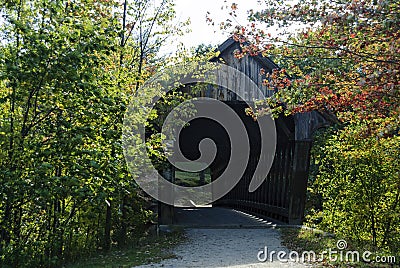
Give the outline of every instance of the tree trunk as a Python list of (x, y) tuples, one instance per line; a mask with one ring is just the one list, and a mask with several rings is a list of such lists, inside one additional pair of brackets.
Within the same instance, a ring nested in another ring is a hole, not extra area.
[(112, 212), (111, 201), (109, 200), (107, 200), (106, 212), (105, 225), (104, 241), (103, 246), (104, 250), (108, 251), (111, 247), (111, 232), (112, 216)]

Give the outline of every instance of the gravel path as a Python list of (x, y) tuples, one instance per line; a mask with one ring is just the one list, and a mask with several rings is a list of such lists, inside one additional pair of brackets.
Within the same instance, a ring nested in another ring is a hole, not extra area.
[(257, 257), (259, 251), (267, 247), (270, 255), (272, 250), (277, 252), (281, 250), (287, 252), (289, 250), (281, 245), (280, 234), (276, 229), (269, 228), (263, 229), (186, 229), (188, 240), (184, 243), (176, 247), (172, 252), (178, 257), (175, 259), (167, 259), (157, 264), (151, 264), (140, 266), (141, 268), (160, 267), (180, 268), (193, 267), (204, 267), (208, 268), (217, 267), (251, 268), (266, 267), (311, 267), (302, 263), (286, 262), (281, 262), (277, 260), (277, 254), (274, 254), (274, 261), (268, 260), (264, 262), (259, 261)]

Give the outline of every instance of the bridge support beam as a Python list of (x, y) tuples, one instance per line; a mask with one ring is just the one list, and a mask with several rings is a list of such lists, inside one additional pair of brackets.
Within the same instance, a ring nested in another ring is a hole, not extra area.
[[(158, 202), (158, 224), (161, 225), (170, 225), (174, 223), (174, 206), (163, 203), (159, 201)], [(163, 171), (163, 177), (169, 181), (173, 183), (175, 180), (175, 171), (174, 167), (170, 164)], [(162, 189), (158, 189), (159, 193), (159, 197), (162, 197), (163, 195), (168, 196), (174, 196), (174, 188), (172, 187)]]
[(308, 177), (310, 160), (310, 152), (312, 144), (312, 140), (295, 140), (294, 156), (292, 172), (290, 179), (288, 217), (288, 223), (295, 225), (302, 224), (304, 216), (306, 197)]
[(158, 202), (158, 224), (161, 225), (170, 225), (174, 223), (174, 207), (170, 205), (165, 204), (161, 202)]

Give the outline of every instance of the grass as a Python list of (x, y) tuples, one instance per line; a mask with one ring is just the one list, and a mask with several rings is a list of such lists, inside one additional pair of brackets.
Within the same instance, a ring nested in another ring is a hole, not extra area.
[(134, 246), (127, 247), (123, 249), (114, 249), (107, 253), (99, 254), (95, 256), (81, 260), (67, 266), (67, 268), (124, 268), (136, 266), (144, 264), (155, 263), (159, 262), (164, 259), (174, 258), (176, 257), (171, 251), (172, 248), (184, 240), (183, 232), (176, 230), (174, 232), (166, 234), (162, 234), (158, 237), (147, 237), (138, 243), (134, 243)]
[[(282, 235), (282, 244), (292, 251), (296, 251), (300, 254), (305, 251), (313, 251), (317, 254), (321, 253), (330, 249), (333, 251), (338, 251), (337, 244), (341, 238), (315, 231), (295, 228), (281, 228), (280, 231)], [(346, 252), (357, 250), (360, 254), (360, 262), (346, 262), (332, 261), (327, 258), (314, 264), (320, 267), (338, 267), (342, 268), (355, 267), (398, 267), (399, 261), (396, 256), (396, 264), (380, 264), (375, 262), (367, 263), (362, 261), (362, 255), (365, 250), (356, 248), (354, 244), (348, 242), (348, 247), (342, 251), (345, 257)], [(368, 258), (373, 259), (376, 255), (372, 255)], [(335, 256), (340, 260), (339, 254)], [(317, 258), (322, 257), (317, 255)], [(379, 256), (385, 256), (384, 254)]]
[[(199, 172), (186, 172), (178, 170), (176, 170), (175, 173), (175, 183), (182, 186), (189, 187), (194, 187), (202, 185), (200, 182), (200, 179)], [(211, 178), (210, 173), (208, 168), (205, 172), (205, 183), (207, 184), (211, 182)]]

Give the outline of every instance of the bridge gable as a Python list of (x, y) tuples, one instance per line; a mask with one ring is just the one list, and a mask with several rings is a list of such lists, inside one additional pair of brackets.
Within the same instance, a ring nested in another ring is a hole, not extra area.
[[(258, 56), (254, 57), (250, 56), (245, 56), (242, 58), (235, 57), (235, 53), (241, 50), (239, 43), (230, 38), (221, 45), (218, 49), (219, 53), (218, 57), (214, 57), (209, 61), (213, 62), (217, 62), (225, 64), (240, 71), (252, 80), (266, 97), (270, 96), (275, 92), (267, 89), (266, 85), (263, 84), (266, 78), (266, 74), (261, 74), (261, 68), (266, 72), (271, 73), (273, 69), (277, 69), (279, 67), (268, 58)], [(255, 99), (258, 99), (262, 96), (252, 96), (250, 92), (246, 89), (252, 88), (248, 84), (248, 80), (241, 79), (241, 76), (231, 77), (231, 82), (235, 88), (240, 91), (240, 95), (245, 97), (243, 99), (239, 99), (233, 92), (221, 87), (209, 86), (207, 90), (201, 92), (200, 96), (217, 99), (223, 101), (243, 101), (251, 102)]]
[[(240, 43), (230, 38), (219, 46), (218, 50), (220, 53), (218, 57), (211, 59), (211, 61), (223, 63), (238, 70), (247, 76), (257, 85), (266, 98), (274, 94), (274, 90), (268, 90), (266, 86), (262, 83), (266, 78), (266, 74), (262, 75), (260, 71), (263, 69), (266, 73), (270, 73), (275, 69), (281, 69), (269, 58), (258, 55), (256, 56), (251, 56), (247, 55), (240, 59), (235, 57), (235, 53), (242, 50), (241, 49)], [(322, 127), (325, 127), (331, 124), (332, 118), (314, 110), (313, 112), (297, 114), (292, 118), (285, 120), (279, 118), (276, 122), (281, 131), (289, 138), (296, 140), (311, 140), (313, 135), (316, 130)], [(205, 96), (210, 97), (224, 101), (235, 101), (237, 100), (236, 96), (225, 89), (220, 88), (216, 89), (210, 89)], [(254, 96), (250, 96), (246, 90), (247, 86), (245, 84), (239, 89), (244, 91), (242, 95), (246, 97), (245, 101), (253, 101)], [(294, 121), (294, 128), (287, 124), (288, 121)]]

